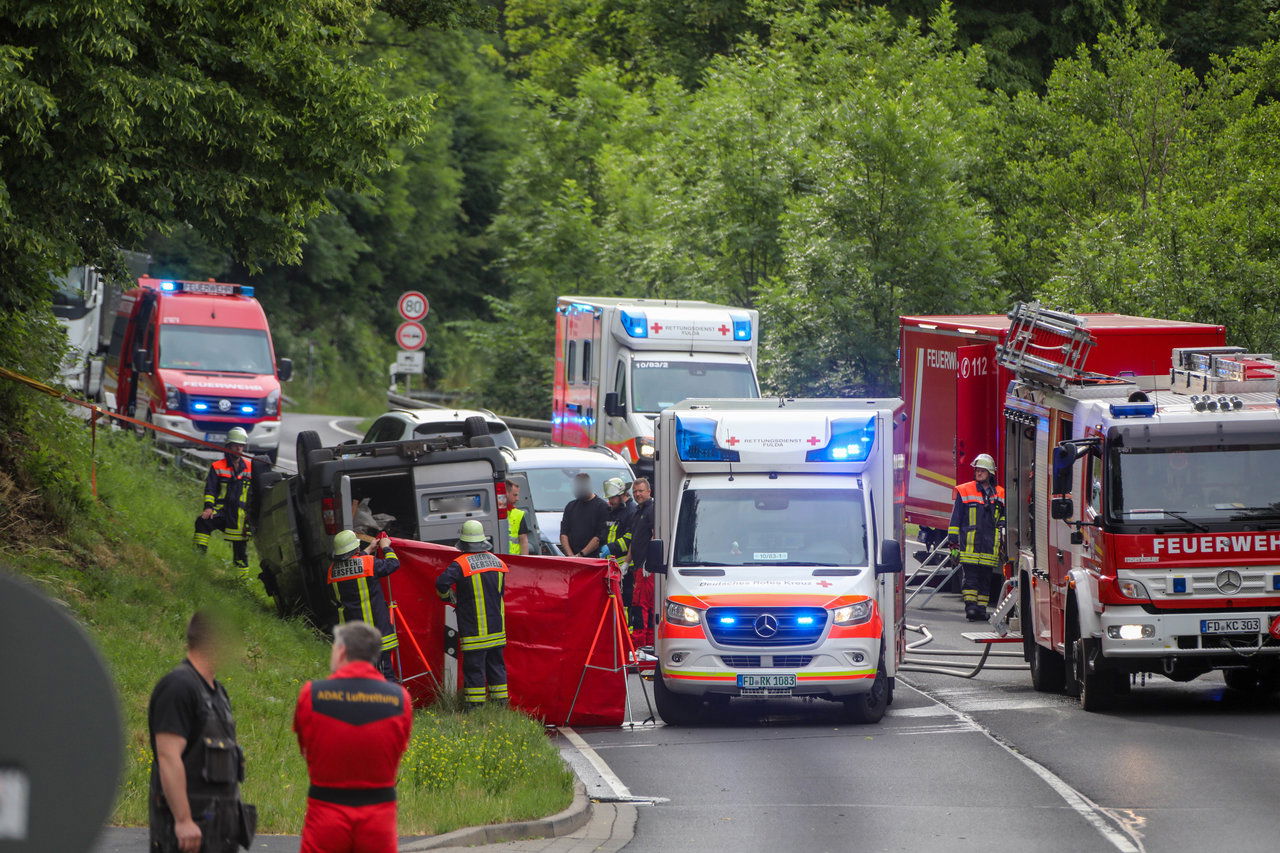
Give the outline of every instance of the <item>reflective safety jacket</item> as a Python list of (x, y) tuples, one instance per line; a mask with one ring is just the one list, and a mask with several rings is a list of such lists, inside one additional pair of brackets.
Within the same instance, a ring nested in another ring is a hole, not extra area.
[(382, 646), (383, 652), (398, 648), (398, 636), (392, 624), (389, 609), (379, 580), (393, 573), (399, 568), (398, 559), (393, 551), (387, 549), (382, 558), (362, 554), (334, 560), (329, 566), (327, 582), (333, 586), (336, 599), (340, 607), (340, 622), (363, 621), (376, 627), (383, 635)]
[(629, 555), (632, 536), (632, 528), (635, 510), (631, 505), (624, 503), (616, 508), (610, 507), (605, 521), (606, 533), (604, 544), (609, 546), (610, 555), (620, 563), (625, 562)]
[(394, 801), (398, 768), (409, 741), (413, 709), (406, 689), (390, 682), (369, 662), (357, 661), (342, 666), (327, 679), (307, 682), (300, 691), (294, 717), (294, 730), (309, 770), (311, 798), (347, 806), (359, 806)]
[(980, 485), (974, 480), (955, 487), (955, 501), (948, 531), (949, 539), (958, 546), (961, 552), (960, 562), (971, 564), (998, 567), (1002, 562), (1005, 515), (1005, 493), (1002, 487), (991, 485)]
[(500, 647), (506, 644), (504, 591), (507, 566), (491, 552), (462, 553), (436, 580), (437, 591), (442, 599), (449, 600), (451, 587), (456, 589), (455, 602), (462, 651)]
[(253, 478), (252, 460), (245, 457), (229, 457), (225, 455), (212, 463), (206, 479), (204, 499), (204, 508), (213, 510), (227, 522), (223, 537), (230, 541), (247, 539), (247, 518)]
[(523, 509), (513, 508), (508, 511), (508, 532), (509, 544), (508, 553), (517, 555), (521, 553), (519, 535), (526, 513)]

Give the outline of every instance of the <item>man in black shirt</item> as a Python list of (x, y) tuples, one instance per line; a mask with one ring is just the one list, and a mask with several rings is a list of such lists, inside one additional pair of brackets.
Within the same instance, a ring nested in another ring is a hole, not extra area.
[(646, 569), (647, 550), (654, 533), (654, 505), (651, 486), (647, 478), (638, 478), (632, 487), (638, 503), (632, 522), (632, 534), (630, 570), (624, 580), (624, 603), (628, 604), (631, 623), (638, 645), (642, 647), (653, 645), (652, 615), (654, 604), (654, 582), (652, 576)]
[(585, 557), (595, 557), (606, 534), (606, 522), (609, 511), (609, 505), (593, 492), (589, 474), (580, 473), (574, 476), (573, 487), (575, 498), (565, 506), (562, 518), (559, 537), (561, 548), (566, 556)]
[(149, 703), (148, 720), (153, 757), (149, 798), (151, 853), (233, 853), (250, 840), (242, 835), (238, 785), (243, 776), (243, 757), (236, 740), (235, 725), (227, 692), (214, 678), (220, 655), (221, 637), (210, 615), (198, 611), (187, 624), (187, 659), (158, 682)]

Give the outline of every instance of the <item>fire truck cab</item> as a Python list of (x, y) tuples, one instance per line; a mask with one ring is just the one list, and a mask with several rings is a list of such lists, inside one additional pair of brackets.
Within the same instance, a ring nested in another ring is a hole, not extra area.
[(571, 446), (604, 445), (617, 452), (639, 470), (647, 473), (653, 468), (654, 422), (659, 412), (688, 397), (754, 398), (760, 396), (755, 366), (758, 342), (758, 311), (687, 300), (631, 299), (565, 296), (557, 304), (555, 370), (553, 390), (553, 443)]
[(824, 399), (685, 400), (659, 415), (655, 539), (645, 557), (648, 570), (658, 575), (655, 696), (659, 713), (668, 725), (684, 725), (736, 697), (808, 696), (841, 702), (852, 721), (878, 722), (890, 702), (903, 644), (901, 503), (894, 449), (900, 400)]
[(1167, 375), (1115, 377), (1086, 372), (1084, 362), (1093, 339), (1086, 319), (1023, 304), (1012, 313), (1013, 325), (996, 358), (1015, 376), (1005, 400), (1004, 470), (1008, 497), (1008, 554), (1016, 569), (1020, 627), (1035, 689), (1076, 694), (1086, 710), (1103, 710), (1140, 675), (1157, 674), (1186, 682), (1213, 670), (1222, 670), (1230, 688), (1268, 691), (1280, 686), (1280, 417), (1277, 361), (1229, 346), (1174, 348)]
[[(139, 278), (138, 287), (122, 294), (113, 325), (103, 388), (107, 404), (118, 412), (174, 430), (194, 439), (222, 443), (231, 427), (243, 427), (249, 435), (249, 452), (266, 454), (274, 463), (280, 439), (281, 381), (291, 378), (292, 361), (275, 356), (267, 320), (249, 285), (166, 280)], [(182, 439), (156, 432), (157, 441), (181, 443)]]

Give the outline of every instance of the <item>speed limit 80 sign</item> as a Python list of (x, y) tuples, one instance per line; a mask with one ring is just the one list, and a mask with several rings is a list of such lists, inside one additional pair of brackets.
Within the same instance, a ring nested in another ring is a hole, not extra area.
[(408, 321), (422, 321), (429, 312), (429, 302), (426, 296), (418, 291), (407, 291), (400, 296), (396, 307), (402, 318)]

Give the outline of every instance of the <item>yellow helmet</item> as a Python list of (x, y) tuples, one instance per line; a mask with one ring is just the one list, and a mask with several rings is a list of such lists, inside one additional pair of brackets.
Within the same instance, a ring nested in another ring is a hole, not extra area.
[(984, 453), (977, 456), (974, 460), (972, 464), (975, 469), (982, 469), (988, 471), (991, 475), (996, 475), (996, 465), (992, 456)]
[(458, 550), (466, 552), (490, 551), (492, 547), (489, 539), (485, 533), (482, 523), (474, 519), (464, 521), (460, 532), (459, 540), (456, 544)]
[(360, 548), (360, 541), (356, 533), (351, 530), (343, 530), (334, 536), (333, 543), (333, 556), (338, 557), (344, 556)]
[(626, 490), (626, 484), (620, 477), (613, 477), (605, 481), (604, 486), (604, 494), (605, 498), (610, 498), (620, 496), (624, 494)]
[(230, 444), (232, 443), (244, 445), (248, 445), (248, 434), (242, 427), (233, 427), (227, 434), (226, 443)]

